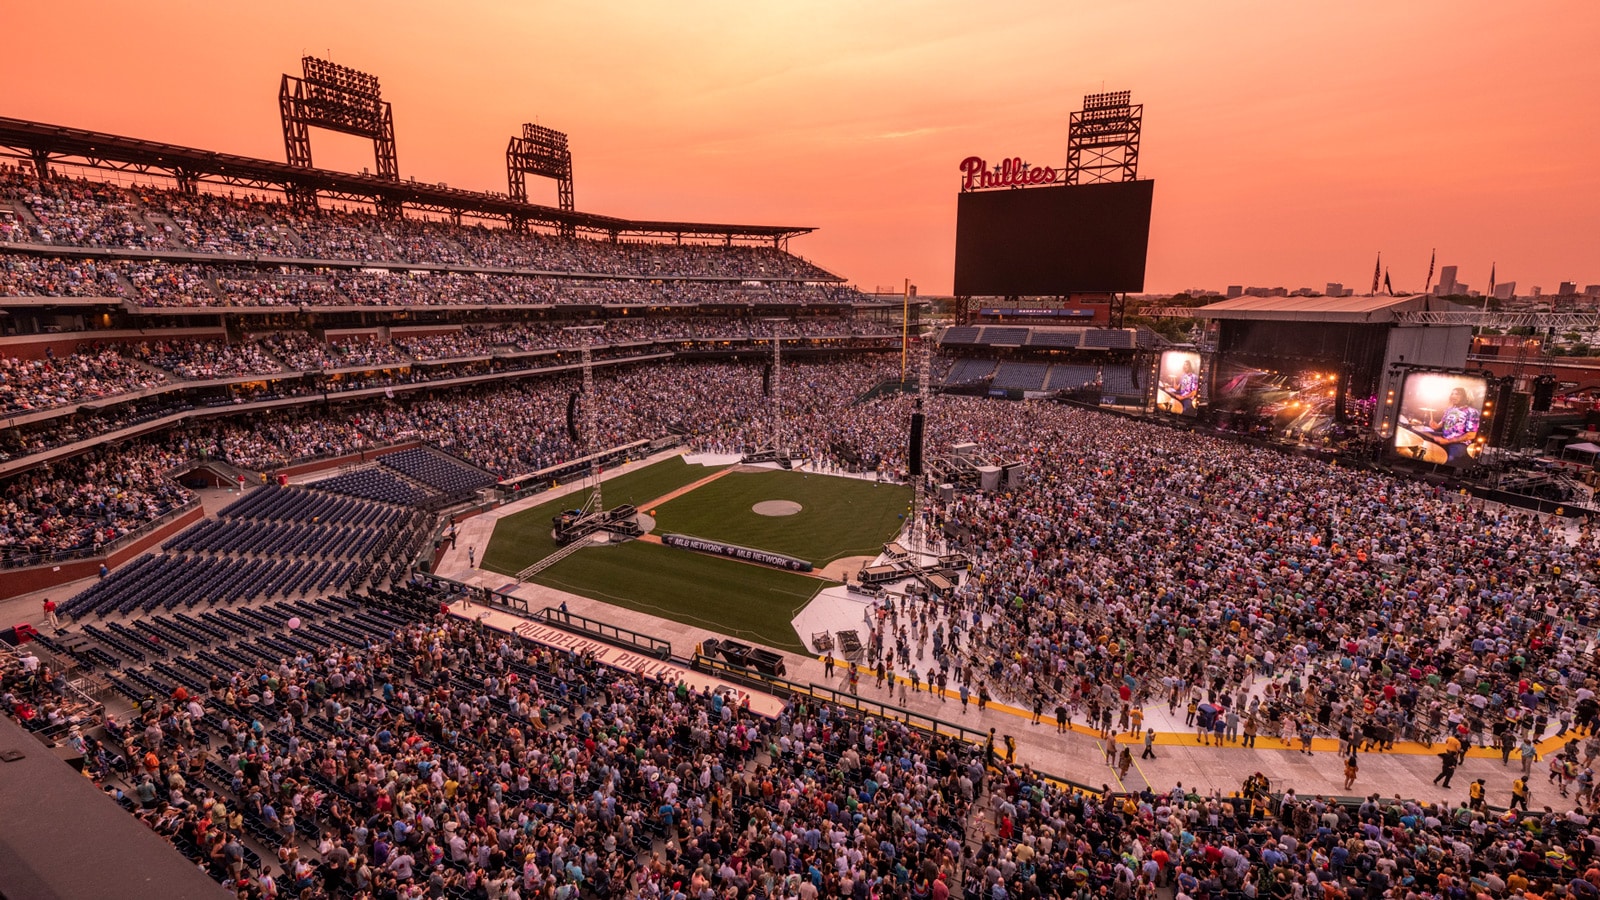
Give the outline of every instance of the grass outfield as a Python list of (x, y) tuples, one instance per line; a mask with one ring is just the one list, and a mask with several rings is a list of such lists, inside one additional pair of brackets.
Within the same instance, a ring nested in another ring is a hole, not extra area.
[[(560, 549), (551, 537), (552, 518), (561, 511), (581, 504), (587, 493), (579, 491), (500, 519), (483, 554), (482, 567), (502, 574), (513, 575)], [(681, 457), (674, 457), (643, 468), (606, 479), (603, 484), (603, 495), (608, 508), (623, 503), (641, 505), (716, 472), (720, 468), (686, 464)]]
[[(912, 488), (855, 479), (772, 469), (758, 472), (736, 471), (657, 507), (655, 534), (680, 533), (799, 557), (820, 566), (844, 556), (875, 555), (900, 529), (912, 498)], [(751, 506), (765, 500), (789, 500), (802, 504), (802, 511), (792, 516), (766, 516), (753, 513)]]
[[(535, 582), (602, 601), (758, 643), (803, 654), (807, 652), (791, 624), (793, 617), (830, 581), (640, 541), (584, 548), (531, 579)], [(677, 653), (686, 653), (689, 648), (676, 648)]]

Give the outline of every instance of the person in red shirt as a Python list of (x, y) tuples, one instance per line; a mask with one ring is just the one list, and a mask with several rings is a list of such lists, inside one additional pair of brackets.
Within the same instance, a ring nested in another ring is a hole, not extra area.
[(54, 601), (47, 597), (43, 601), (43, 610), (49, 623), (54, 631), (59, 631), (59, 622), (56, 613), (57, 606)]

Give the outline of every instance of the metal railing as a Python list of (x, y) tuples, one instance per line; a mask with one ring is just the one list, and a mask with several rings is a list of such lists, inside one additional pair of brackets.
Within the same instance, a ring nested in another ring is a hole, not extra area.
[[(931, 734), (948, 736), (966, 743), (981, 745), (988, 741), (988, 732), (814, 683), (804, 684), (776, 676), (770, 676), (705, 656), (698, 648), (691, 658), (674, 657), (667, 642), (590, 618), (547, 607), (536, 612), (531, 610), (527, 600), (504, 592), (476, 588), (448, 578), (419, 572), (417, 576), (442, 584), (455, 586), (472, 592), (477, 600), (487, 602), (519, 616), (634, 650), (639, 650), (662, 660), (683, 664), (693, 670), (713, 675), (722, 680), (781, 698), (808, 697), (871, 716), (899, 723)], [(1029, 766), (1036, 776), (1062, 789), (1101, 796), (1105, 790)], [(625, 643), (608, 639), (607, 635), (618, 635)], [(648, 643), (633, 643), (624, 635), (637, 638)], [(651, 648), (657, 646), (665, 649), (665, 656)]]
[[(691, 662), (691, 668), (737, 684), (782, 697), (808, 697), (868, 715), (896, 722), (935, 735), (944, 735), (972, 744), (986, 744), (991, 734), (987, 731), (975, 729), (915, 711), (865, 698), (824, 685), (799, 683), (777, 676), (771, 676), (711, 658), (697, 652)], [(1103, 788), (1088, 785), (1030, 767), (1037, 776), (1064, 789), (1100, 795)]]
[(670, 642), (554, 607), (546, 607), (532, 617), (536, 620), (555, 627), (627, 649), (638, 651), (667, 662), (672, 659), (672, 650)]
[[(536, 617), (527, 600), (505, 592), (473, 586), (453, 579), (417, 569), (414, 573), (415, 577), (454, 588), (456, 593), (470, 592), (475, 602), (484, 602), (498, 607), (502, 607), (513, 614), (532, 619)], [(435, 533), (434, 541), (438, 540), (442, 533), (442, 527)]]

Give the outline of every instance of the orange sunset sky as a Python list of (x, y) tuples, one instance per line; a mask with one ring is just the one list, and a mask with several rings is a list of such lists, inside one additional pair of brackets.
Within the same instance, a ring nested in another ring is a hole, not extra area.
[[(9, 3), (0, 62), (0, 114), (282, 160), (277, 81), (308, 52), (377, 74), (394, 108), (401, 175), (482, 190), (505, 190), (504, 144), (528, 120), (571, 134), (578, 208), (615, 215), (818, 226), (790, 247), (869, 290), (910, 279), (925, 293), (947, 293), (952, 280), (957, 163), (969, 154), (1060, 166), (1065, 157), (1067, 117), (1088, 91), (1128, 89), (1146, 106), (1141, 175), (1157, 179), (1146, 289), (1155, 293), (1235, 283), (1318, 287), (1332, 279), (1364, 291), (1381, 250), (1398, 289), (1421, 288), (1432, 246), (1473, 288), (1485, 287), (1492, 261), (1501, 280), (1553, 290), (1560, 279), (1600, 283), (1600, 3), (1509, 3), (1472, 0), (1276, 2), (735, 2), (260, 2), (165, 0), (117, 3)], [(320, 131), (311, 139), (318, 166), (358, 169), (372, 163), (369, 144)], [(536, 183), (531, 196), (554, 203), (554, 184)]]

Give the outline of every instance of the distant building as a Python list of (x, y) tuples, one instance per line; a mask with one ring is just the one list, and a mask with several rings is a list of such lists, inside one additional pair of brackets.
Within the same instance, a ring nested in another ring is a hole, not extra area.
[(1542, 287), (1536, 285), (1531, 288), (1531, 296), (1535, 298), (1542, 296)]
[(1233, 299), (1242, 296), (1244, 293), (1244, 288), (1240, 285), (1229, 285), (1226, 289), (1226, 299)]
[(1441, 267), (1439, 281), (1434, 290), (1434, 296), (1452, 296), (1466, 293), (1465, 286), (1458, 284), (1456, 279), (1458, 267), (1454, 265)]
[(1324, 294), (1329, 297), (1339, 297), (1343, 296), (1343, 287), (1342, 283), (1330, 282), (1326, 284)]
[(1600, 284), (1595, 285), (1589, 285), (1584, 288), (1584, 297), (1595, 298), (1600, 298)]
[(1494, 294), (1495, 299), (1504, 300), (1512, 300), (1515, 296), (1516, 281), (1508, 281), (1495, 285)]
[(1567, 281), (1561, 281), (1558, 291), (1558, 296), (1573, 296), (1577, 294), (1577, 287), (1575, 282)]

